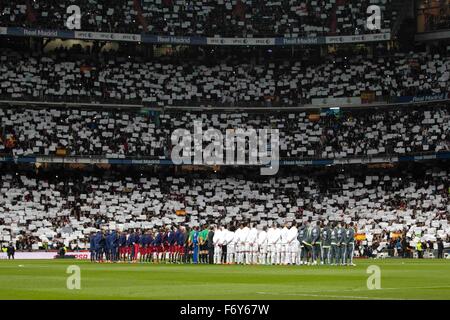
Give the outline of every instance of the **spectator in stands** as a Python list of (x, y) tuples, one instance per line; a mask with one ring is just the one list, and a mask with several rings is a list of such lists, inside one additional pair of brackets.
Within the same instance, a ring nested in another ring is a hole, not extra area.
[(443, 256), (444, 246), (443, 242), (441, 238), (438, 238), (437, 241), (437, 245), (438, 257), (436, 258), (443, 259)]
[(423, 257), (423, 243), (419, 240), (416, 245), (416, 249), (418, 256), (419, 259), (422, 259)]
[(402, 257), (404, 258), (408, 258), (408, 242), (406, 236), (406, 232), (404, 232), (402, 236), (401, 243), (402, 253)]
[(8, 259), (14, 259), (15, 257), (15, 248), (11, 242), (7, 248), (7, 255)]

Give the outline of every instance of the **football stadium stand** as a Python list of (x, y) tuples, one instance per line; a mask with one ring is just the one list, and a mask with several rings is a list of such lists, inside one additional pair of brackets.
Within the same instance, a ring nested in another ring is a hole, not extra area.
[(391, 6), (392, 0), (363, 1), (359, 0), (308, 0), (304, 1), (242, 0), (197, 1), (177, 0), (128, 0), (84, 0), (80, 1), (32, 0), (14, 0), (0, 3), (0, 25), (15, 27), (35, 27), (51, 29), (66, 29), (65, 22), (69, 16), (66, 11), (69, 6), (75, 4), (81, 8), (81, 30), (105, 32), (146, 33), (175, 36), (270, 37), (281, 36), (291, 37), (329, 35), (348, 35), (372, 33), (366, 26), (367, 7), (374, 4), (379, 5), (383, 13), (382, 29), (374, 32), (390, 30), (398, 14), (398, 6)]
[(442, 94), (447, 98), (450, 87), (450, 56), (448, 52), (440, 53), (414, 52), (406, 53), (389, 51), (382, 55), (326, 56), (317, 66), (294, 59), (279, 60), (232, 55), (225, 57), (219, 54), (207, 56), (203, 55), (191, 58), (179, 56), (155, 58), (149, 61), (130, 56), (114, 56), (110, 54), (86, 55), (79, 57), (62, 52), (52, 52), (48, 54), (25, 54), (4, 49), (0, 56), (0, 97), (21, 100), (61, 101), (71, 102), (78, 101), (120, 102), (140, 104), (144, 102), (152, 106), (226, 105), (233, 106), (297, 106), (325, 98), (359, 97), (365, 92), (375, 93), (375, 99)]
[(2, 120), (0, 154), (18, 156), (54, 156), (61, 152), (68, 156), (93, 156), (116, 159), (128, 157), (162, 159), (170, 157), (172, 143), (171, 134), (178, 128), (192, 129), (194, 121), (201, 121), (204, 128), (216, 128), (225, 134), (225, 130), (239, 128), (278, 129), (280, 138), (280, 157), (299, 159), (336, 159), (343, 158), (433, 154), (450, 150), (450, 104), (444, 103), (438, 106), (409, 106), (402, 108), (365, 109), (361, 110), (347, 109), (337, 113), (326, 111), (304, 111), (277, 113), (258, 112), (246, 113), (231, 112), (223, 113), (190, 112), (181, 110), (158, 113), (137, 111), (97, 110), (42, 108), (0, 108), (0, 116)]

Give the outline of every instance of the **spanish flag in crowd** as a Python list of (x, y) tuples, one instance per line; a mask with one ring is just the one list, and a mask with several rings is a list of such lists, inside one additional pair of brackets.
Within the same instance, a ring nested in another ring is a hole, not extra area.
[(391, 238), (394, 239), (400, 238), (402, 237), (402, 233), (400, 232), (391, 232), (390, 235)]
[(359, 233), (355, 235), (355, 240), (358, 241), (362, 241), (366, 240), (366, 235), (363, 233)]
[(184, 210), (176, 210), (176, 215), (179, 216), (185, 216), (186, 215), (186, 211)]

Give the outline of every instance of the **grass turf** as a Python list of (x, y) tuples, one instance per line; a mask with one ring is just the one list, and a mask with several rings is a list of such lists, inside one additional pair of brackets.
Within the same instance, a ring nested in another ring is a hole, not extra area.
[[(277, 299), (359, 299), (364, 300), (383, 299), (450, 299), (450, 260), (415, 260), (387, 259), (385, 260), (356, 260), (357, 267), (309, 266), (251, 266), (229, 265), (220, 266), (200, 265), (106, 264), (97, 264), (86, 261), (50, 260), (18, 260), (12, 261), (0, 260), (0, 299), (193, 299), (256, 299), (260, 300)], [(67, 266), (77, 264), (81, 269), (81, 290), (68, 290), (66, 286), (67, 276)], [(368, 290), (366, 285), (369, 275), (366, 270), (369, 265), (378, 265), (381, 270), (381, 290)]]

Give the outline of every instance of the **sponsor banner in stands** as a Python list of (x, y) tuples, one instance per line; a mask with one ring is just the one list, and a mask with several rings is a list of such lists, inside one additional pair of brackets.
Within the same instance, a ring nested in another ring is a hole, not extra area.
[(207, 44), (206, 42), (206, 38), (202, 37), (193, 37), (173, 36), (169, 36), (147, 35), (142, 35), (142, 41), (145, 43), (171, 44), (188, 45), (200, 45)]
[(173, 165), (173, 162), (170, 160), (162, 159), (164, 160), (141, 159), (137, 159), (139, 160), (132, 160), (131, 159), (130, 164), (143, 165), (156, 165), (160, 164), (169, 165)]
[(19, 36), (33, 37), (56, 38), (67, 38), (69, 39), (74, 38), (74, 32), (72, 31), (49, 30), (45, 29), (35, 29), (29, 28), (13, 27), (9, 27), (8, 26), (6, 35)]
[(357, 105), (361, 104), (361, 97), (343, 97), (341, 98), (314, 98), (313, 97), (311, 105), (330, 106), (334, 106), (338, 107), (344, 105), (353, 105), (353, 104)]
[[(39, 259), (54, 259), (57, 254), (57, 252), (34, 251), (35, 252), (15, 252), (15, 259), (30, 259), (34, 260)], [(70, 252), (66, 253), (66, 256), (74, 256), (76, 260), (77, 259), (83, 260), (88, 259), (90, 259), (90, 252), (88, 251), (81, 251), (79, 252)], [(0, 255), (0, 259), (7, 259), (7, 254), (1, 251)]]
[(323, 159), (325, 160), (281, 160), (280, 163), (282, 165), (291, 166), (295, 166), (300, 165), (298, 166), (309, 165), (326, 165), (333, 164), (333, 160)]
[[(401, 157), (396, 156), (376, 157), (372, 156), (368, 158), (361, 157), (333, 159), (321, 159), (309, 160), (292, 158), (278, 161), (281, 166), (302, 165), (316, 165), (370, 163), (398, 162), (411, 161), (431, 160), (436, 159), (450, 159), (450, 152), (446, 151), (426, 155), (410, 156), (406, 155)], [(0, 157), (0, 162), (29, 163), (74, 163), (97, 164), (109, 164), (132, 165), (174, 165), (170, 159), (125, 159), (89, 158), (83, 158), (71, 157), (67, 158), (63, 157)]]
[(36, 158), (34, 157), (15, 157), (13, 160), (14, 162), (19, 163), (34, 163), (36, 162)]
[(399, 158), (395, 156), (387, 156), (385, 157), (381, 157), (361, 158), (351, 158), (335, 159), (333, 160), (333, 164), (355, 164), (376, 163), (384, 163), (399, 162)]
[(236, 46), (245, 45), (252, 45), (256, 46), (261, 45), (275, 45), (276, 43), (276, 39), (274, 38), (222, 38), (218, 37), (216, 38), (206, 38), (206, 41), (208, 45), (238, 45)]
[(104, 158), (94, 158), (72, 157), (51, 157), (53, 158), (45, 157), (36, 157), (35, 162), (39, 162), (62, 163), (75, 163), (88, 164), (109, 163), (109, 160)]
[(382, 33), (378, 34), (367, 34), (363, 35), (343, 36), (326, 37), (325, 42), (326, 44), (347, 43), (358, 43), (365, 42), (382, 41), (386, 41), (391, 39), (391, 34), (389, 33)]
[(399, 162), (416, 161), (430, 160), (441, 159), (450, 159), (450, 152), (440, 152), (434, 154), (418, 156), (407, 156), (409, 155), (399, 157)]
[(137, 34), (114, 33), (93, 32), (75, 31), (73, 36), (77, 39), (97, 40), (116, 41), (138, 42), (142, 41), (142, 39), (141, 35)]
[(201, 45), (216, 45), (245, 46), (249, 45), (256, 46), (266, 46), (275, 45), (279, 46), (290, 45), (314, 45), (340, 43), (353, 43), (390, 40), (391, 36), (390, 33), (328, 37), (309, 37), (287, 38), (282, 37), (274, 38), (236, 38), (214, 37), (195, 37), (169, 36), (149, 35), (118, 33), (93, 32), (87, 31), (74, 31), (56, 30), (36, 29), (16, 27), (0, 27), (0, 35), (23, 36), (74, 39), (117, 41), (136, 42), (170, 44)]
[(310, 45), (325, 44), (325, 38), (323, 37), (303, 37), (301, 38), (276, 38), (275, 40), (275, 44), (278, 45)]
[(395, 103), (401, 103), (422, 102), (426, 102), (444, 100), (450, 99), (450, 93), (441, 93), (439, 94), (433, 94), (421, 96), (406, 96), (396, 97), (395, 99)]
[(34, 163), (36, 162), (36, 158), (34, 157), (14, 157), (9, 156), (5, 157), (0, 157), (0, 162), (6, 162), (23, 163)]

